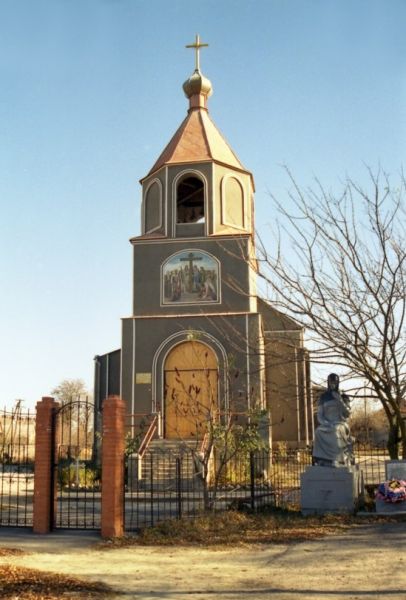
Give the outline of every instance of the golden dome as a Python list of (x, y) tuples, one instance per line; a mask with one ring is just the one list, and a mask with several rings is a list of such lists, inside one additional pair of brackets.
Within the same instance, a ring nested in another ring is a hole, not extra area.
[(209, 97), (212, 93), (212, 85), (209, 79), (204, 76), (200, 71), (201, 70), (196, 69), (192, 75), (184, 82), (183, 87), (184, 92), (187, 98), (190, 98), (195, 95), (203, 95)]

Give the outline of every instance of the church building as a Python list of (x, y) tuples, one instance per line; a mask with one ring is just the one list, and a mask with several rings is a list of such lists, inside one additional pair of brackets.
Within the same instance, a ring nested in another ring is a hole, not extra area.
[(204, 46), (197, 35), (195, 43), (190, 45), (196, 52), (195, 71), (182, 86), (189, 105), (187, 115), (148, 173), (142, 179), (141, 234), (130, 239), (133, 249), (133, 314), (122, 319), (122, 349), (95, 357), (95, 404), (98, 412), (106, 395), (119, 394), (124, 399), (135, 429), (142, 419), (155, 414), (158, 418), (158, 434), (162, 439), (185, 440), (198, 437), (204, 433), (208, 420), (232, 413), (241, 418), (256, 409), (268, 413), (273, 437), (299, 446), (309, 444), (312, 438), (312, 415), (309, 361), (303, 342), (303, 330), (298, 324), (278, 312), (267, 302), (257, 297), (254, 228), (254, 182), (252, 174), (245, 168), (211, 119), (208, 110), (208, 100), (212, 93), (212, 83), (200, 72), (199, 50)]

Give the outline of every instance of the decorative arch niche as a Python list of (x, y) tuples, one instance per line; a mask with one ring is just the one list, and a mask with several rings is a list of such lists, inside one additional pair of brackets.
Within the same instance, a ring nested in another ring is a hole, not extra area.
[(243, 187), (239, 179), (234, 176), (225, 176), (222, 181), (221, 210), (221, 216), (222, 224), (240, 229), (245, 229), (246, 225), (245, 220), (245, 200)]
[(145, 193), (144, 202), (144, 232), (149, 233), (157, 230), (162, 227), (162, 188), (159, 180), (154, 180), (148, 187)]

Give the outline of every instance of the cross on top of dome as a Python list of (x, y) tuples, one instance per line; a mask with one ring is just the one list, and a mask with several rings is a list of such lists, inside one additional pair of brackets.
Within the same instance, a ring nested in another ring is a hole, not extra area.
[(200, 71), (200, 49), (204, 47), (210, 46), (206, 43), (201, 43), (199, 34), (196, 34), (194, 44), (190, 44), (185, 46), (187, 48), (194, 48), (195, 50), (195, 69), (196, 71)]
[(183, 85), (183, 89), (186, 96), (190, 101), (190, 109), (199, 108), (207, 108), (207, 98), (212, 94), (212, 86), (210, 80), (203, 75), (200, 70), (200, 49), (204, 47), (208, 47), (208, 44), (201, 42), (198, 34), (196, 34), (195, 41), (193, 44), (186, 45), (186, 48), (193, 48), (195, 51), (195, 69), (192, 75), (187, 79)]

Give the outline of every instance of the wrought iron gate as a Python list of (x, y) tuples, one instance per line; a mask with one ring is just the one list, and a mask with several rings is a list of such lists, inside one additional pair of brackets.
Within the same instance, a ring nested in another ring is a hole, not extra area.
[(54, 430), (55, 434), (55, 451), (54, 480), (55, 500), (53, 504), (55, 512), (53, 521), (56, 528), (79, 529), (99, 529), (101, 517), (101, 439), (95, 431), (94, 405), (88, 399), (84, 400), (79, 399), (62, 405), (55, 414)]

